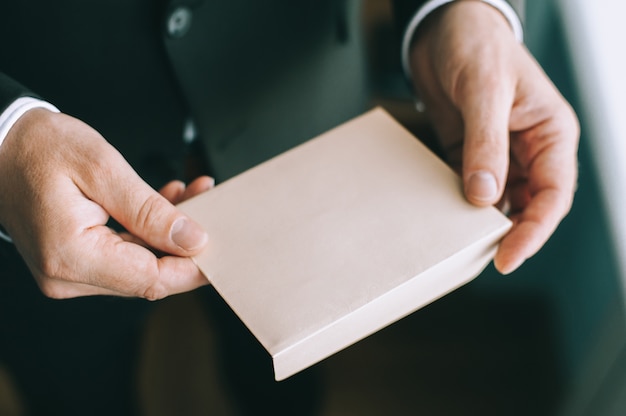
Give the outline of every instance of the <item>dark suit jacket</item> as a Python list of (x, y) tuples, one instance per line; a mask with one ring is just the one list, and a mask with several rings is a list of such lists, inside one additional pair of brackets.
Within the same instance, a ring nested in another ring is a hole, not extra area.
[[(17, 96), (37, 94), (60, 108), (92, 125), (123, 153), (135, 168), (156, 187), (174, 176), (182, 149), (181, 136), (185, 118), (191, 114), (204, 141), (213, 175), (224, 179), (347, 119), (364, 110), (367, 94), (367, 74), (361, 25), (359, 0), (271, 0), (259, 2), (244, 0), (215, 1), (205, 0), (64, 0), (4, 3), (0, 7), (0, 37), (3, 41), (0, 57), (0, 104), (1, 111)], [(188, 12), (191, 20), (181, 33), (169, 34), (168, 19), (182, 10)], [(423, 1), (404, 0), (399, 8), (405, 16), (411, 15)]]
[[(0, 7), (0, 39), (4, 39), (0, 54), (0, 111), (17, 96), (35, 93), (95, 127), (128, 158), (132, 165), (153, 185), (158, 186), (175, 175), (182, 150), (181, 136), (185, 117), (192, 115), (204, 142), (210, 166), (218, 179), (224, 179), (354, 116), (365, 108), (367, 95), (367, 73), (361, 24), (359, 0), (232, 0), (224, 1), (202, 0), (37, 0), (26, 2), (4, 2)], [(394, 0), (397, 18), (402, 27), (425, 0)], [(179, 30), (172, 34), (167, 27), (174, 15), (178, 17)], [(181, 12), (191, 20), (180, 21)]]

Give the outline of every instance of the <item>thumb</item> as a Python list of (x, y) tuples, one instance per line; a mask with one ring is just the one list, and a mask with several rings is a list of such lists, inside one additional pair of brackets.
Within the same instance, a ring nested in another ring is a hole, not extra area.
[(118, 198), (116, 206), (110, 208), (111, 215), (131, 233), (137, 236), (150, 246), (173, 255), (189, 256), (197, 253), (207, 243), (208, 237), (205, 231), (194, 221), (182, 213), (161, 195), (145, 184), (136, 182), (135, 189), (129, 194), (129, 198)]
[(462, 174), (466, 198), (472, 203), (479, 206), (492, 205), (501, 199), (505, 186), (509, 164), (509, 120), (512, 103), (512, 94), (502, 87), (506, 84), (493, 81), (484, 83), (473, 81), (471, 86), (466, 87), (461, 95), (465, 98), (458, 104), (463, 118), (464, 131), (463, 166)]
[(129, 194), (130, 199), (120, 198), (116, 206), (110, 208), (111, 215), (131, 233), (141, 239), (150, 246), (173, 255), (188, 256), (198, 253), (208, 241), (207, 235), (197, 223), (182, 213), (161, 195), (146, 185), (137, 183), (134, 191)]
[(208, 236), (201, 226), (181, 212), (164, 197), (144, 182), (123, 158), (119, 155), (115, 164), (118, 168), (114, 170), (108, 168), (109, 175), (100, 175), (101, 180), (91, 178), (97, 183), (86, 184), (89, 189), (95, 191), (93, 196), (88, 195), (97, 202), (117, 221), (131, 233), (142, 240), (151, 247), (170, 254), (181, 256), (190, 256), (198, 253), (206, 244), (208, 240)]

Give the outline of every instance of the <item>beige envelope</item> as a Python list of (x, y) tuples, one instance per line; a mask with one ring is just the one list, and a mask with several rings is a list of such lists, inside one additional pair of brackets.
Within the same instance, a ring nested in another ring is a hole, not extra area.
[(215, 288), (272, 356), (277, 381), (286, 378), (390, 324), (471, 280), (491, 261), (499, 241), (511, 226), (510, 221), (494, 208), (476, 208), (464, 200), (459, 177), (382, 109), (375, 109), (219, 185), (214, 189), (181, 204), (180, 208), (205, 227), (210, 237), (209, 247), (194, 259)]

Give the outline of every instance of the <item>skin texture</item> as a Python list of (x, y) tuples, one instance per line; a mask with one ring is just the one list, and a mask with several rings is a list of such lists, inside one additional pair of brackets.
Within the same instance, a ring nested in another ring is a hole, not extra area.
[[(45, 295), (54, 298), (66, 298), (98, 294), (141, 297), (154, 300), (209, 284), (189, 257), (199, 252), (208, 241), (208, 236), (198, 225), (177, 210), (173, 205), (214, 186), (211, 178), (201, 176), (187, 187), (181, 182), (171, 182), (158, 193), (144, 183), (118, 152), (93, 129), (75, 118), (41, 109), (28, 111), (12, 128), (0, 149), (0, 176), (9, 180), (0, 181), (0, 221), (5, 227)], [(111, 215), (130, 232), (118, 234), (106, 226)]]
[(410, 56), (413, 80), (416, 92), (422, 99), (450, 163), (462, 176), (466, 197), (472, 203), (481, 206), (496, 204), (507, 211), (515, 225), (501, 242), (494, 261), (496, 267), (503, 275), (512, 272), (542, 247), (571, 208), (577, 180), (577, 156), (579, 127), (576, 115), (523, 45), (516, 41), (506, 19), (494, 8), (482, 2), (469, 0), (455, 2), (443, 7), (429, 17), (415, 37)]

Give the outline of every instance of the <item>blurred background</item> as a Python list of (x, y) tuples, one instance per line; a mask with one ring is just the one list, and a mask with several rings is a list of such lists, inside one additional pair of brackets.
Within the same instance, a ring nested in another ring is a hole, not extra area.
[[(626, 164), (620, 158), (626, 156), (626, 126), (619, 125), (626, 119), (626, 58), (621, 45), (626, 39), (626, 25), (619, 20), (626, 15), (626, 5), (616, 0), (587, 1), (581, 0), (526, 0), (525, 43), (580, 116), (582, 126), (579, 187), (573, 209), (544, 249), (514, 274), (503, 278), (490, 267), (469, 285), (314, 367), (321, 376), (324, 394), (320, 406), (322, 415), (626, 415), (626, 329), (623, 282), (626, 277), (626, 220), (621, 213), (626, 205)], [(158, 303), (146, 330), (138, 380), (144, 415), (234, 415), (233, 400), (217, 376), (216, 340), (211, 319), (204, 311), (198, 293), (176, 296)], [(393, 48), (395, 34), (387, 1), (367, 0), (365, 10), (367, 33), (370, 42), (374, 103), (384, 106), (419, 136), (428, 140), (430, 130), (415, 113), (398, 64), (399, 51)], [(18, 392), (11, 384), (10, 376), (0, 368), (0, 415), (23, 415)]]

